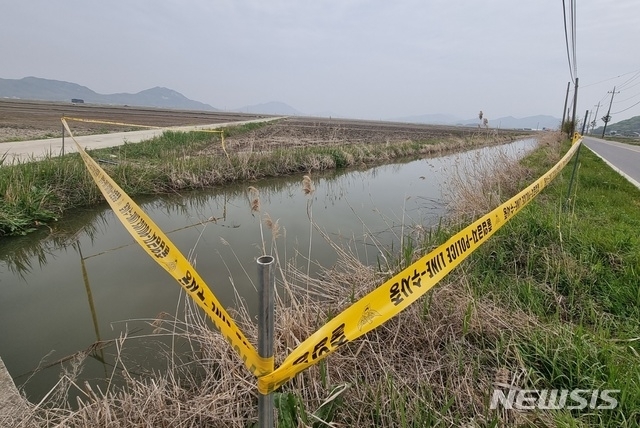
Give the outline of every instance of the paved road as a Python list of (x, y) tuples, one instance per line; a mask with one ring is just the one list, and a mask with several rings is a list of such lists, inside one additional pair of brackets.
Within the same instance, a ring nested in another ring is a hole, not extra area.
[[(277, 117), (269, 117), (260, 119), (203, 125), (175, 127), (105, 134), (74, 137), (83, 148), (94, 149), (121, 145), (125, 143), (136, 143), (162, 134), (165, 130), (180, 131), (190, 131), (202, 129), (212, 129), (231, 126), (236, 126), (251, 123), (266, 122), (281, 119)], [(41, 159), (50, 156), (59, 156), (62, 151), (62, 138), (0, 143), (0, 159), (6, 154), (5, 165), (17, 162), (24, 162)], [(76, 146), (68, 135), (64, 142), (64, 153), (76, 152)], [(73, 128), (71, 124), (72, 133)]]
[(584, 144), (607, 163), (614, 169), (626, 178), (637, 187), (640, 188), (640, 146), (631, 145), (617, 142), (607, 141), (592, 137), (584, 136)]

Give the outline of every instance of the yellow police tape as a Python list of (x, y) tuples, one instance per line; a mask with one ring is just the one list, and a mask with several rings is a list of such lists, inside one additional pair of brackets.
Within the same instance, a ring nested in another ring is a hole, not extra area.
[(126, 123), (110, 121), (99, 120), (93, 119), (88, 119), (78, 118), (63, 116), (62, 119), (68, 121), (73, 121), (90, 123), (109, 124), (123, 126), (138, 127), (142, 128), (157, 129), (161, 129), (161, 127), (135, 124)]
[(568, 162), (581, 142), (579, 134), (574, 134), (572, 147), (556, 165), (532, 184), (500, 206), (475, 221), (438, 247), (353, 304), (322, 327), (297, 347), (274, 372), (258, 377), (258, 389), (261, 394), (267, 394), (273, 391), (300, 372), (324, 358), (345, 344), (376, 328), (401, 312), (423, 295), (481, 245), (540, 192), (561, 170)]
[(552, 181), (567, 163), (580, 145), (582, 138), (578, 133), (574, 134), (571, 148), (555, 166), (518, 194), (492, 211), (475, 221), (438, 247), (363, 297), (323, 326), (297, 347), (274, 372), (274, 358), (261, 358), (195, 270), (164, 234), (152, 221), (79, 145), (73, 136), (66, 121), (62, 118), (63, 125), (73, 140), (89, 171), (118, 218), (134, 238), (152, 258), (168, 271), (210, 317), (241, 357), (247, 367), (258, 379), (258, 390), (262, 395), (272, 392), (302, 371), (321, 360), (345, 344), (356, 339), (381, 325), (401, 312), (427, 292), (525, 206)]
[[(169, 128), (164, 128), (156, 126), (133, 124), (119, 122), (90, 119), (79, 118), (64, 116), (61, 118), (64, 120), (91, 123), (108, 124), (122, 126), (136, 127), (152, 129), (171, 129)], [(199, 132), (220, 133), (221, 138), (221, 142), (222, 148), (228, 158), (229, 158), (224, 139), (224, 130), (198, 129), (193, 132)]]
[(227, 339), (242, 358), (246, 366), (254, 375), (259, 376), (273, 371), (273, 358), (261, 358), (252, 345), (196, 271), (188, 261), (159, 228), (142, 210), (105, 172), (80, 146), (71, 132), (64, 117), (62, 123), (74, 142), (87, 168), (115, 214), (136, 241), (142, 248), (180, 284), (194, 300), (210, 317), (216, 326)]

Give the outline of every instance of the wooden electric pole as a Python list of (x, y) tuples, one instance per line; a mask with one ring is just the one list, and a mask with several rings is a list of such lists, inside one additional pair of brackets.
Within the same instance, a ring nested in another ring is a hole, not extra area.
[(593, 132), (598, 118), (597, 117), (600, 105), (600, 101), (597, 105), (596, 111), (595, 113), (593, 122), (591, 124), (591, 133), (590, 131), (591, 135)]
[(575, 79), (574, 99), (573, 104), (572, 124), (571, 127), (571, 132), (569, 133), (569, 137), (572, 138), (576, 128), (576, 110), (577, 106), (578, 86), (578, 82), (579, 80), (577, 76)]
[(561, 125), (561, 132), (563, 132), (564, 128), (565, 120), (567, 109), (567, 105), (570, 88), (570, 83), (572, 82), (568, 82), (564, 105), (563, 109), (563, 113)]
[(611, 95), (611, 98), (610, 105), (606, 116), (602, 118), (605, 123), (603, 129), (602, 138), (604, 138), (608, 122), (611, 120), (610, 112), (613, 100), (616, 93), (615, 89), (615, 85), (612, 92), (611, 90), (612, 97)]

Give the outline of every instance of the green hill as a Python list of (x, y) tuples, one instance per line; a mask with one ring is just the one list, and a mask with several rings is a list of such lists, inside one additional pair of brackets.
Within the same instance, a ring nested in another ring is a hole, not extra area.
[[(631, 118), (607, 126), (607, 134), (615, 133), (626, 136), (635, 137), (640, 136), (640, 116), (635, 116)], [(596, 128), (593, 132), (594, 135), (602, 135), (603, 126)]]

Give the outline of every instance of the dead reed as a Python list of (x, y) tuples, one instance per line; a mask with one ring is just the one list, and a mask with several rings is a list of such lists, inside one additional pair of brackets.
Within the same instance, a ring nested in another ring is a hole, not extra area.
[[(535, 318), (517, 309), (500, 306), (488, 295), (478, 296), (465, 277), (463, 264), (460, 274), (446, 280), (421, 300), (390, 321), (300, 374), (275, 394), (280, 426), (481, 426), (493, 423), (532, 424), (550, 419), (546, 416), (496, 414), (488, 410), (488, 395), (494, 382), (525, 369), (513, 338), (526, 336), (538, 323)], [(131, 374), (126, 365), (126, 343), (140, 338), (123, 336), (116, 343), (116, 367), (112, 370), (126, 380), (124, 386), (108, 385), (105, 390), (75, 382), (81, 363), (75, 359), (45, 402), (32, 408), (15, 426), (90, 427), (153, 427), (250, 426), (257, 420), (257, 384), (224, 338), (213, 330), (203, 314), (189, 301), (184, 301), (184, 318), (161, 317), (149, 321), (157, 337), (171, 338), (165, 353), (166, 370), (142, 377)], [(271, 245), (262, 244), (276, 254), (277, 278), (275, 345), (276, 366), (296, 346), (352, 302), (374, 289), (404, 262), (400, 257), (389, 260), (384, 272), (364, 264), (346, 247), (329, 241), (338, 256), (336, 264), (312, 277), (296, 263), (280, 257), (279, 240), (286, 231), (266, 213), (263, 217), (267, 230), (271, 231)], [(476, 169), (472, 185), (459, 178), (460, 198), (478, 209), (494, 205), (511, 190), (514, 174), (526, 176), (515, 163), (499, 166), (507, 172), (496, 179)], [(412, 241), (420, 243), (412, 258), (427, 252), (443, 238), (439, 232), (416, 226)], [(248, 337), (255, 340), (257, 332), (250, 316), (241, 304), (232, 315)], [(251, 212), (260, 212), (259, 194), (249, 187), (248, 198)], [(301, 186), (306, 195), (313, 192), (313, 182), (306, 175)], [(69, 403), (66, 397), (73, 388), (81, 393), (77, 403)], [(329, 239), (308, 215), (311, 225), (322, 239)], [(483, 200), (477, 201), (476, 184), (481, 183)], [(501, 190), (494, 195), (496, 183)]]
[[(490, 211), (515, 194), (531, 182), (534, 177), (531, 169), (517, 159), (500, 150), (496, 155), (489, 158), (479, 152), (471, 162), (456, 165), (453, 170), (446, 186), (447, 192), (443, 194), (444, 201), (452, 217), (459, 220), (472, 218)], [(544, 147), (550, 158), (557, 156), (561, 134), (557, 132), (547, 132), (538, 137), (538, 145)]]

